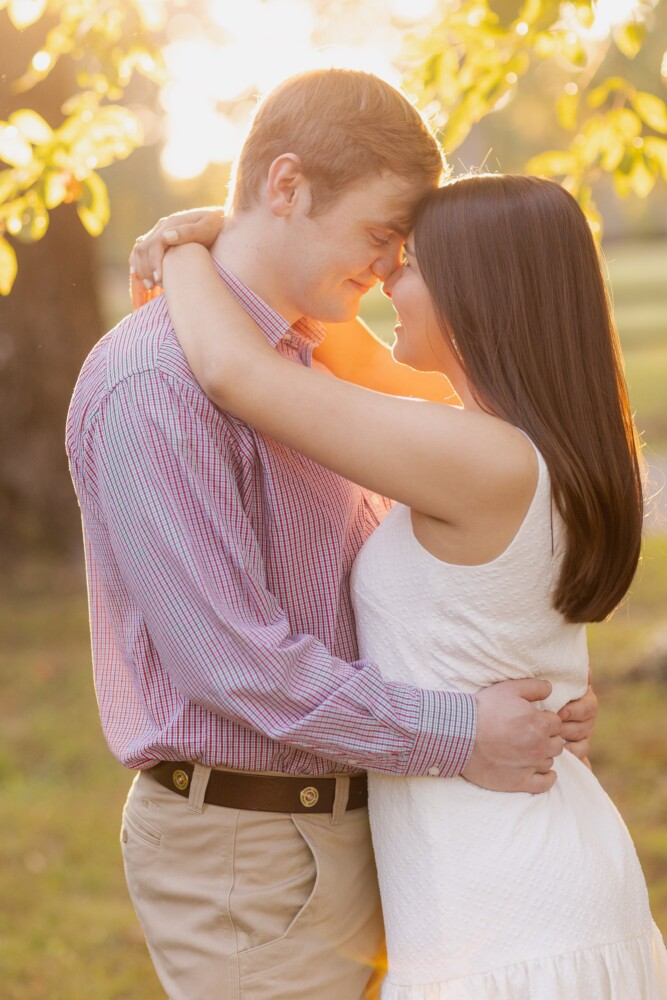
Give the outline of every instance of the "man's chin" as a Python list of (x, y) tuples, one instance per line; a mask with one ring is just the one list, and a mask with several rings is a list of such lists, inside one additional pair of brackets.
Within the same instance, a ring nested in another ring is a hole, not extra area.
[(338, 302), (334, 303), (320, 304), (317, 310), (317, 315), (313, 312), (309, 313), (312, 318), (324, 323), (343, 323), (353, 320), (358, 316), (360, 306), (359, 299), (354, 302)]

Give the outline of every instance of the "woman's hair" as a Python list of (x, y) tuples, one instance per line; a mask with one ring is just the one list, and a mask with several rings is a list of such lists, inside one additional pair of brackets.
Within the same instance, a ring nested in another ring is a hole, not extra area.
[(554, 500), (566, 527), (566, 545), (553, 603), (569, 622), (601, 621), (611, 613), (630, 586), (639, 559), (643, 516), (642, 475), (640, 447), (629, 404), (621, 354), (598, 252), (586, 219), (574, 198), (555, 182), (531, 176), (475, 175), (458, 179), (427, 195), (419, 208), (414, 234), (415, 254), (442, 329), (460, 363), (478, 404), (526, 432), (548, 463)]
[(248, 210), (258, 201), (261, 183), (266, 181), (270, 164), (283, 153), (298, 155), (313, 192), (313, 214), (322, 210), (345, 190), (365, 178), (387, 171), (413, 181), (417, 200), (424, 189), (437, 185), (443, 173), (444, 161), (440, 147), (420, 114), (399, 91), (370, 73), (341, 69), (326, 69), (307, 72), (289, 78), (269, 94), (259, 106), (250, 131), (236, 164), (232, 200), (233, 210)]

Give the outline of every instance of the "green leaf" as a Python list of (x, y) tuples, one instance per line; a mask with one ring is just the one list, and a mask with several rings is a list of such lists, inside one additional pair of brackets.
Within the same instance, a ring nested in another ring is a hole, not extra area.
[(429, 88), (436, 84), (440, 75), (441, 52), (437, 52), (430, 56), (426, 62), (423, 70), (421, 83), (424, 88)]
[(50, 142), (53, 137), (53, 131), (43, 118), (33, 110), (29, 109), (20, 109), (9, 116), (9, 124), (17, 128), (23, 139), (33, 144), (40, 144)]
[(641, 198), (647, 197), (654, 187), (659, 171), (659, 166), (646, 160), (642, 149), (634, 149), (628, 152), (612, 176), (615, 190), (620, 197), (626, 197), (632, 193)]
[(536, 55), (542, 59), (548, 59), (553, 57), (556, 53), (558, 49), (558, 43), (555, 35), (550, 32), (545, 31), (538, 34), (535, 39), (534, 45)]
[(646, 198), (650, 193), (655, 185), (657, 178), (657, 170), (652, 170), (641, 151), (637, 151), (634, 164), (629, 176), (630, 184), (632, 191), (640, 198)]
[(561, 127), (569, 131), (573, 131), (576, 127), (580, 100), (580, 95), (564, 93), (557, 98), (555, 106), (556, 114), (557, 119)]
[(27, 243), (35, 242), (41, 239), (45, 234), (48, 228), (49, 222), (49, 216), (41, 200), (31, 191), (32, 197), (27, 198), (21, 219), (22, 223), (22, 228), (16, 238), (22, 242)]
[(612, 92), (624, 91), (630, 89), (630, 85), (627, 81), (620, 77), (611, 77), (589, 92), (586, 99), (589, 107), (595, 109), (601, 106), (607, 99)]
[(620, 164), (625, 154), (625, 143), (621, 137), (610, 129), (606, 140), (600, 150), (600, 165), (602, 169), (608, 172), (614, 171)]
[(642, 131), (642, 124), (640, 119), (637, 114), (628, 108), (620, 108), (622, 109), (612, 110), (607, 116), (607, 121), (624, 139), (628, 140), (639, 137)]
[(12, 288), (17, 272), (17, 262), (16, 255), (13, 249), (10, 245), (4, 238), (0, 237), (0, 295), (9, 295)]
[(667, 181), (667, 140), (655, 137), (647, 137), (644, 142), (644, 151), (647, 159), (653, 160), (662, 173), (663, 178)]
[(542, 0), (526, 0), (521, 10), (517, 20), (526, 22), (529, 24), (533, 24), (538, 18), (542, 11)]
[(0, 171), (0, 205), (15, 197), (20, 186), (20, 182), (17, 178), (17, 171), (10, 169)]
[(538, 155), (531, 159), (526, 166), (526, 173), (549, 176), (562, 176), (575, 173), (579, 170), (580, 163), (578, 158), (573, 152), (565, 150), (551, 150)]
[(57, 169), (46, 169), (42, 180), (44, 201), (47, 209), (51, 210), (61, 204), (66, 198), (71, 177), (69, 172)]
[(20, 167), (27, 166), (32, 161), (33, 155), (32, 148), (20, 134), (16, 127), (5, 122), (0, 122), (0, 159), (11, 166)]
[(577, 194), (577, 200), (585, 215), (595, 238), (599, 241), (602, 236), (603, 224), (601, 215), (595, 202), (592, 196), (592, 189), (588, 186), (583, 186)]
[(655, 131), (663, 133), (667, 133), (667, 105), (659, 98), (653, 94), (645, 92), (638, 92), (632, 100), (633, 106), (639, 115), (646, 124)]
[(588, 51), (582, 40), (575, 35), (572, 40), (569, 32), (565, 35), (560, 35), (558, 49), (561, 55), (573, 65), (580, 69), (588, 66), (589, 56)]
[(77, 211), (82, 222), (87, 231), (93, 236), (99, 236), (108, 222), (110, 214), (109, 198), (106, 184), (98, 174), (92, 173), (82, 181), (82, 193), (77, 206)]
[(140, 123), (136, 115), (123, 107), (110, 105), (102, 107), (91, 113), (87, 110), (78, 115), (71, 116), (56, 133), (57, 139), (66, 144), (71, 144), (71, 160), (74, 171), (79, 175), (86, 175), (92, 168), (99, 169), (127, 156), (143, 141), (143, 135)]
[(591, 2), (577, 4), (576, 12), (579, 23), (585, 28), (589, 28), (593, 25), (595, 18), (595, 13)]
[(646, 28), (644, 24), (635, 22), (630, 22), (615, 29), (613, 33), (614, 40), (619, 50), (628, 58), (633, 59), (640, 51), (646, 36)]

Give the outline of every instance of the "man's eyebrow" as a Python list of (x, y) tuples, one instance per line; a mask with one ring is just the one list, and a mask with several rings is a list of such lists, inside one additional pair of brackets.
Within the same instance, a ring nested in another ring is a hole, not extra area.
[(412, 221), (404, 218), (403, 219), (377, 220), (369, 222), (369, 226), (377, 228), (384, 229), (388, 231), (394, 232), (403, 238), (408, 236), (412, 229)]

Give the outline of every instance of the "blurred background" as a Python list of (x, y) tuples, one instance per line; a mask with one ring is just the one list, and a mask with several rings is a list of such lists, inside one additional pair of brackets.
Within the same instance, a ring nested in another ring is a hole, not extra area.
[[(0, 775), (2, 831), (0, 838), (0, 993), (9, 1000), (152, 1000), (161, 996), (125, 888), (117, 841), (121, 808), (131, 777), (111, 757), (100, 733), (92, 681), (79, 516), (65, 461), (63, 431), (67, 406), (79, 368), (92, 344), (130, 309), (126, 262), (134, 239), (170, 211), (225, 201), (231, 163), (242, 142), (258, 97), (286, 76), (306, 68), (335, 65), (370, 70), (401, 86), (437, 128), (454, 174), (476, 169), (542, 173), (557, 178), (578, 198), (604, 248), (632, 400), (648, 466), (648, 509), (643, 561), (630, 596), (610, 621), (589, 630), (593, 671), (601, 708), (592, 757), (594, 768), (623, 814), (637, 843), (658, 925), (667, 934), (667, 516), (663, 487), (667, 465), (667, 0), (582, 2), (451, 0), (0, 0)], [(389, 341), (393, 311), (377, 291), (364, 303), (364, 317)]]

